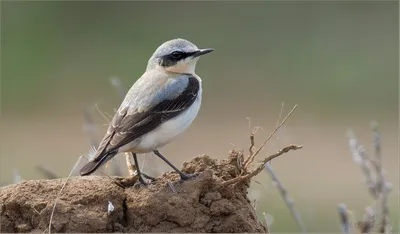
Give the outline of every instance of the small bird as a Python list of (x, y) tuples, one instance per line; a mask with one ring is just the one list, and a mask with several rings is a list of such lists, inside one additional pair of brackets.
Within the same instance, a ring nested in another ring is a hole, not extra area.
[[(80, 169), (80, 175), (84, 176), (92, 173), (102, 165), (120, 152), (130, 152), (133, 156), (135, 164), (138, 165), (137, 154), (152, 152), (159, 157), (175, 170), (180, 176), (181, 180), (186, 180), (194, 176), (182, 172), (166, 159), (158, 150), (187, 129), (196, 117), (200, 108), (202, 97), (202, 82), (199, 76), (195, 74), (195, 69), (199, 56), (213, 52), (214, 48), (200, 49), (195, 45), (187, 40), (178, 38), (166, 42), (159, 46), (148, 61), (146, 71), (134, 84), (128, 92), (112, 120), (104, 137), (98, 147), (92, 160)], [(139, 168), (137, 165), (137, 172), (140, 183), (146, 185)]]

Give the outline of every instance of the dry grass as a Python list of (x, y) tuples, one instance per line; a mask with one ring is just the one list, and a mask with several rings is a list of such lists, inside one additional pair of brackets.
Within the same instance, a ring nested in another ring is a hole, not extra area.
[[(391, 227), (389, 218), (388, 195), (392, 187), (391, 183), (386, 181), (384, 170), (382, 166), (381, 145), (381, 141), (377, 122), (371, 124), (373, 136), (373, 141), (372, 145), (374, 153), (374, 157), (369, 157), (363, 145), (360, 145), (353, 132), (348, 132), (350, 149), (352, 153), (354, 162), (359, 165), (363, 173), (368, 190), (371, 197), (375, 202), (365, 208), (365, 212), (361, 221), (358, 221), (356, 225), (361, 233), (367, 233), (372, 232), (374, 228), (380, 233), (387, 233), (391, 232), (392, 227)], [(340, 213), (342, 223), (342, 227), (346, 225), (345, 213)], [(348, 233), (351, 231), (346, 227), (347, 232), (344, 233)]]

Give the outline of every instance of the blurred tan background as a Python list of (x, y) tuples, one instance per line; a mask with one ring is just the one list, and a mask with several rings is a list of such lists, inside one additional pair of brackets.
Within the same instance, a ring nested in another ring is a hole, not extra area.
[[(372, 156), (372, 135), (369, 124), (373, 120), (379, 121), (382, 138), (382, 149), (387, 179), (395, 186), (389, 197), (389, 205), (394, 232), (399, 230), (398, 213), (399, 182), (398, 139), (399, 6), (397, 2), (309, 2), (31, 2), (1, 2), (1, 114), (0, 183), (12, 183), (14, 170), (18, 170), (23, 179), (43, 179), (34, 166), (41, 165), (64, 177), (68, 175), (80, 155), (88, 155), (89, 141), (83, 130), (83, 109), (96, 103), (101, 111), (112, 115), (122, 100), (110, 84), (110, 77), (115, 76), (120, 78), (127, 90), (144, 71), (148, 59), (156, 48), (164, 41), (179, 37), (188, 39), (200, 47), (214, 47), (216, 51), (200, 59), (196, 71), (203, 79), (203, 104), (199, 115), (189, 130), (161, 151), (177, 165), (203, 152), (217, 158), (225, 158), (231, 148), (248, 149), (248, 116), (253, 126), (263, 126), (255, 140), (259, 145), (276, 125), (282, 102), (286, 103), (283, 115), (295, 104), (299, 104), (298, 109), (259, 156), (260, 161), (266, 152), (275, 152), (281, 147), (292, 143), (305, 145), (302, 150), (286, 154), (273, 161), (272, 166), (294, 200), (308, 231), (313, 232), (340, 232), (336, 204), (343, 202), (354, 212), (355, 218), (360, 219), (365, 207), (372, 202), (365, 186), (360, 168), (352, 161), (345, 132), (351, 128)], [(263, 186), (254, 183), (249, 195), (259, 199), (257, 210), (261, 218), (262, 211), (270, 214), (275, 218), (270, 230), (276, 232), (298, 232), (297, 227), (266, 172), (256, 178)], [(106, 129), (107, 120), (93, 107), (92, 113), (101, 138)], [(159, 160), (147, 155), (157, 166), (160, 172), (171, 170)], [(114, 159), (124, 167), (124, 157)]]

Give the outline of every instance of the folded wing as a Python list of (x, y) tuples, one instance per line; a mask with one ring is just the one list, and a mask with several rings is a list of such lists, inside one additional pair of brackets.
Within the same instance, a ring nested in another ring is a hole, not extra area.
[[(105, 136), (99, 146), (96, 154), (93, 160), (83, 167), (80, 171), (81, 175), (86, 175), (91, 173), (117, 153), (119, 148), (135, 140), (158, 127), (164, 122), (170, 120), (186, 110), (193, 104), (197, 97), (200, 87), (200, 83), (195, 77), (187, 75), (178, 79), (187, 79), (186, 85), (181, 93), (177, 95), (172, 93), (163, 100), (158, 101), (154, 105), (142, 112), (136, 111), (129, 111), (129, 107), (117, 112), (112, 121)], [(175, 87), (167, 87), (169, 86), (178, 85), (182, 85), (182, 83), (176, 82), (167, 85), (167, 86), (160, 90), (160, 92), (164, 92), (166, 90), (176, 90)], [(155, 93), (154, 97), (159, 96), (161, 96)]]

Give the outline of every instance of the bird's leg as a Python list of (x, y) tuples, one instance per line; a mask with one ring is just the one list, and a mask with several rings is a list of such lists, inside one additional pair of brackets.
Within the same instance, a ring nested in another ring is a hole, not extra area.
[(145, 186), (149, 184), (150, 183), (145, 182), (142, 176), (142, 174), (140, 170), (140, 168), (137, 157), (136, 153), (131, 153), (134, 159), (134, 160), (136, 167), (138, 177), (139, 181), (142, 185), (146, 185)]
[(153, 152), (171, 167), (180, 175), (181, 180), (187, 180), (189, 179), (197, 176), (197, 174), (186, 174), (181, 171), (178, 169), (162, 155), (158, 150), (154, 150)]

